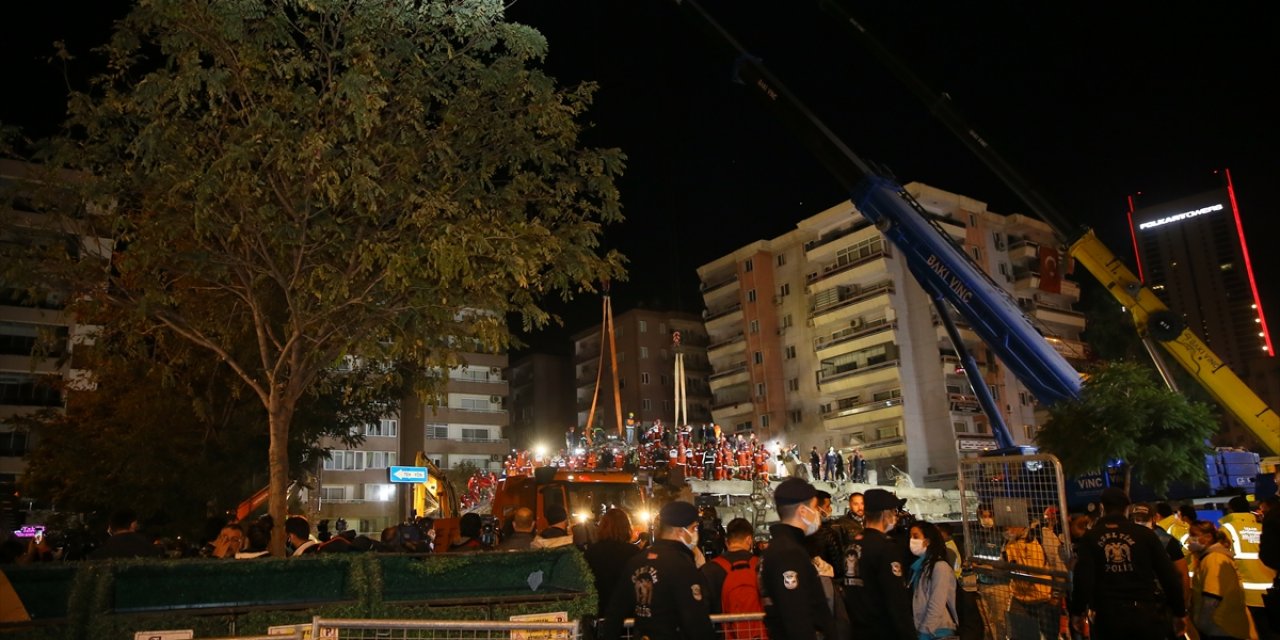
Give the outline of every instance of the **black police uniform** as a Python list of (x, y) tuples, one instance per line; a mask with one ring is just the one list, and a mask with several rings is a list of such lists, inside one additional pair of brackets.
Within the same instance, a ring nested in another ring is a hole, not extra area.
[(853, 628), (860, 631), (859, 638), (916, 640), (918, 635), (914, 627), (911, 595), (907, 580), (909, 570), (905, 550), (885, 533), (875, 529), (867, 528), (853, 538), (845, 550), (843, 567), (838, 567), (837, 571), (843, 570), (843, 581), (846, 607)]
[(761, 599), (765, 612), (765, 626), (771, 640), (813, 640), (820, 632), (826, 639), (833, 636), (833, 621), (818, 574), (805, 547), (805, 536), (802, 530), (788, 524), (775, 524), (770, 527), (771, 540), (759, 564)]
[(623, 571), (606, 613), (601, 638), (621, 638), (624, 618), (635, 617), (633, 638), (654, 640), (683, 639), (711, 640), (715, 638), (704, 575), (695, 567), (692, 551), (678, 541), (662, 539), (632, 558)]
[(1171, 633), (1172, 616), (1181, 617), (1185, 615), (1182, 586), (1165, 547), (1151, 529), (1132, 523), (1121, 514), (1110, 514), (1101, 518), (1077, 545), (1078, 556), (1073, 579), (1074, 587), (1069, 609), (1073, 616), (1083, 615), (1087, 608), (1096, 612), (1091, 631), (1096, 640), (1129, 639), (1164, 639)]

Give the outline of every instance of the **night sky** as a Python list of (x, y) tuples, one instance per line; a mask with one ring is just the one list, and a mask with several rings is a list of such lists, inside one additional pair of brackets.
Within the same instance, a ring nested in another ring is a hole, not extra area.
[[(1280, 173), (1280, 135), (1269, 94), (1280, 57), (1272, 23), (1254, 3), (1169, 4), (840, 2), (936, 91), (945, 92), (980, 133), (1017, 169), (1079, 224), (1093, 226), (1118, 256), (1132, 258), (1125, 223), (1126, 195), (1141, 193), (1148, 204), (1216, 187), (1215, 168), (1231, 168), (1270, 325), (1280, 321), (1280, 253), (1270, 246), (1279, 226), (1274, 198), (1267, 197)], [(630, 256), (630, 281), (613, 285), (617, 312), (639, 305), (701, 312), (695, 268), (754, 240), (775, 237), (846, 197), (838, 183), (789, 132), (730, 77), (731, 61), (672, 0), (517, 0), (508, 11), (511, 19), (538, 27), (550, 42), (546, 69), (566, 85), (589, 80), (600, 84), (585, 143), (620, 148), (630, 157), (621, 185), (627, 221), (608, 230), (605, 244)], [(858, 154), (889, 169), (901, 182), (920, 181), (984, 201), (997, 213), (1028, 212), (1026, 207), (853, 38), (846, 25), (811, 0), (772, 1), (708, 0), (703, 4)], [(2, 40), (6, 96), (0, 104), (0, 121), (47, 134), (64, 106), (62, 71), (45, 63), (54, 40), (64, 38), (75, 53), (104, 40), (110, 20), (128, 5), (118, 1), (26, 3), (21, 18), (8, 20)], [(598, 320), (599, 299), (588, 297), (558, 309), (567, 326), (527, 338), (543, 349)]]

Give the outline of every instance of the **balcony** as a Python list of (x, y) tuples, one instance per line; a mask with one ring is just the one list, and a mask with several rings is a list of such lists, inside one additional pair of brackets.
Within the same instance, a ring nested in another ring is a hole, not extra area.
[(965, 394), (949, 393), (948, 398), (950, 411), (955, 413), (970, 414), (979, 414), (983, 412), (977, 396)]
[(822, 414), (824, 428), (828, 430), (842, 430), (850, 427), (888, 420), (900, 419), (903, 414), (902, 397), (867, 402), (854, 405), (841, 409)]
[(727, 386), (744, 383), (749, 381), (749, 374), (746, 361), (742, 361), (733, 364), (728, 367), (709, 376), (708, 380), (713, 389), (721, 389)]
[(1025, 239), (1021, 239), (1009, 243), (1008, 254), (1011, 261), (1015, 263), (1021, 260), (1034, 260), (1038, 262), (1039, 256), (1039, 244)]
[(867, 301), (879, 296), (893, 294), (895, 290), (893, 282), (883, 282), (858, 290), (857, 292), (843, 293), (835, 299), (826, 301), (811, 308), (810, 316), (816, 326), (825, 320), (822, 316), (864, 301)]
[(708, 345), (707, 348), (707, 353), (709, 357), (714, 357), (727, 347), (732, 346), (736, 344), (741, 345), (745, 345), (745, 335), (741, 332), (736, 332), (727, 338)]
[(736, 272), (727, 277), (712, 281), (700, 283), (700, 290), (705, 296), (711, 294), (724, 287), (738, 282), (739, 277)]
[(1092, 359), (1093, 355), (1091, 348), (1088, 344), (1077, 340), (1047, 336), (1046, 339), (1057, 352), (1069, 360), (1087, 360)]
[(864, 229), (872, 226), (869, 220), (862, 219), (856, 223), (848, 227), (830, 232), (816, 239), (805, 243), (804, 248), (808, 259), (812, 260), (815, 257), (811, 254), (816, 250), (828, 245), (842, 238), (847, 237)]
[(877, 371), (889, 370), (894, 372), (896, 377), (897, 361), (895, 357), (895, 360), (888, 360), (865, 365), (844, 365), (831, 370), (818, 371), (818, 387), (824, 394), (828, 391), (822, 387), (833, 383), (837, 380), (844, 380), (872, 372)]
[(857, 324), (825, 337), (815, 339), (813, 343), (815, 352), (819, 352), (819, 358), (823, 358), (821, 351), (833, 347), (841, 345), (862, 337), (876, 334), (886, 330), (896, 329), (897, 325), (896, 321), (891, 322), (882, 318), (869, 322), (857, 321)]
[(719, 309), (713, 312), (709, 310), (704, 314), (704, 323), (710, 325), (711, 323), (736, 317), (741, 320), (742, 308), (741, 303), (736, 303), (727, 307)]
[(889, 254), (882, 249), (860, 258), (843, 262), (839, 261), (825, 265), (821, 271), (806, 275), (806, 284), (811, 287), (815, 284), (866, 265), (870, 265), (882, 260)]
[(1083, 313), (1042, 301), (1033, 300), (1029, 301), (1019, 299), (1019, 305), (1026, 313), (1037, 321), (1069, 326), (1081, 330), (1085, 329), (1085, 317)]
[(728, 402), (716, 405), (712, 407), (712, 416), (715, 422), (722, 423), (731, 423), (735, 422), (732, 418), (739, 416), (751, 416), (753, 419), (755, 414), (754, 404), (749, 400), (744, 400), (740, 402)]

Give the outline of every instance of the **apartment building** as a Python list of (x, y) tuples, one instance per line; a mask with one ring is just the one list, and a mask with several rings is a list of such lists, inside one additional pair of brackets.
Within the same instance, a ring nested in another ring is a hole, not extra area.
[(576, 425), (576, 419), (573, 365), (568, 355), (541, 353), (530, 353), (513, 361), (507, 373), (511, 388), (510, 421), (509, 438), (515, 448), (530, 448), (539, 443), (558, 442), (569, 425)]
[[(712, 420), (712, 397), (708, 380), (711, 370), (707, 357), (708, 339), (701, 317), (689, 313), (642, 309), (633, 309), (614, 317), (619, 393), (624, 420), (631, 413), (641, 428), (649, 426), (657, 418), (669, 425), (675, 420), (675, 355), (683, 354), (686, 405), (690, 424), (706, 423)], [(607, 353), (608, 344), (599, 324), (572, 335), (577, 425), (581, 427), (587, 424), (593, 398), (596, 398), (594, 424), (608, 431), (616, 429), (616, 410), (613, 398), (613, 381), (612, 366)], [(672, 338), (677, 331), (680, 335), (679, 345)], [(598, 381), (599, 395), (595, 397)]]
[(390, 466), (415, 466), (419, 452), (443, 471), (469, 464), (480, 470), (501, 472), (503, 459), (511, 447), (503, 432), (508, 426), (507, 400), (509, 385), (503, 374), (508, 364), (507, 354), (463, 353), (466, 364), (449, 370), (446, 384), (433, 405), (412, 394), (402, 400), (400, 413), (364, 427), (365, 442), (359, 448), (349, 449), (334, 440), (320, 443), (332, 449), (330, 459), (325, 461), (318, 472), (319, 496), (313, 500), (315, 519), (345, 519), (349, 527), (366, 534), (375, 534), (407, 517), (410, 507), (410, 484), (390, 482)]
[[(772, 441), (862, 451), (879, 478), (898, 470), (909, 474), (918, 485), (954, 486), (957, 450), (992, 448), (993, 438), (957, 354), (930, 299), (876, 228), (847, 201), (798, 222), (795, 229), (777, 238), (755, 242), (698, 268), (704, 301), (715, 421)], [(1041, 282), (1040, 245), (1052, 248), (1049, 227), (1023, 216), (1003, 216), (987, 211), (985, 203), (917, 183), (906, 186), (943, 231), (956, 241), (991, 278), (1016, 298), (1029, 317), (1063, 354), (1078, 360), (1088, 356), (1079, 338), (1084, 316), (1071, 308), (1080, 295), (1077, 287), (1067, 279)], [(1043, 418), (1029, 392), (1005, 370), (959, 317), (960, 338), (975, 357), (1016, 441), (1030, 442)]]
[[(79, 324), (65, 311), (66, 293), (50, 289), (32, 294), (27, 288), (0, 281), (0, 518), (7, 518), (12, 511), (17, 478), (25, 471), (24, 455), (39, 441), (40, 433), (17, 429), (10, 421), (14, 417), (52, 408), (59, 409), (65, 405), (58, 383), (59, 379), (73, 380), (84, 373), (73, 368), (70, 352), (93, 327)], [(0, 192), (4, 197), (5, 216), (20, 232), (6, 231), (0, 238), (0, 242), (25, 244), (66, 241), (67, 233), (60, 225), (65, 219), (52, 220), (45, 208), (20, 195), (33, 183), (44, 180), (46, 176), (38, 166), (10, 160), (0, 160)], [(109, 247), (109, 242), (81, 238), (80, 248)], [(64, 179), (75, 179), (69, 173)]]

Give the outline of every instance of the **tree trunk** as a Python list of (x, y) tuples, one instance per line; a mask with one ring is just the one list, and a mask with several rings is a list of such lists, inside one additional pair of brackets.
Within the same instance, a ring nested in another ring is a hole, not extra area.
[(282, 557), (286, 555), (284, 526), (287, 515), (287, 494), (289, 482), (289, 470), (288, 435), (294, 407), (292, 403), (286, 402), (280, 389), (273, 387), (269, 402), (268, 412), (269, 418), (269, 488), (268, 511), (274, 521), (269, 549), (272, 556)]
[(1124, 491), (1126, 495), (1132, 495), (1132, 465), (1126, 462), (1124, 465)]

